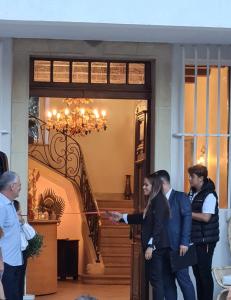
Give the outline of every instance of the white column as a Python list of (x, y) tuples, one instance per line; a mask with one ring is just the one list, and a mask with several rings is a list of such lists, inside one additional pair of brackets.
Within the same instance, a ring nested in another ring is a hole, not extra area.
[(11, 109), (12, 87), (12, 61), (13, 57), (12, 52), (12, 39), (0, 39), (0, 150), (6, 153), (8, 157), (9, 163), (10, 165), (11, 141)]
[(175, 188), (179, 190), (183, 190), (184, 186), (184, 137), (181, 137), (174, 135), (178, 132), (184, 132), (184, 85), (185, 61), (185, 50), (183, 46), (178, 45), (174, 45), (173, 48), (172, 62), (171, 95), (171, 159), (170, 157), (171, 165), (171, 180), (172, 184)]

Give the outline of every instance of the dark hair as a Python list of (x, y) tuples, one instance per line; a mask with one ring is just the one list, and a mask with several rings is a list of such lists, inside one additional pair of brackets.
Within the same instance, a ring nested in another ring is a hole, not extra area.
[(145, 177), (145, 179), (146, 177), (152, 186), (152, 190), (150, 194), (149, 199), (152, 199), (161, 191), (162, 187), (162, 182), (160, 178), (157, 173), (153, 173)]
[(0, 192), (5, 190), (10, 184), (15, 182), (18, 176), (15, 172), (9, 171), (7, 171), (3, 173), (0, 177)]
[(14, 200), (13, 203), (14, 206), (17, 213), (20, 209), (20, 204), (18, 200)]
[(207, 167), (203, 165), (198, 164), (188, 168), (188, 172), (191, 177), (194, 174), (198, 176), (199, 177), (203, 177), (204, 180), (206, 180), (208, 176), (208, 172)]
[(170, 177), (169, 173), (165, 170), (159, 170), (155, 172), (161, 179), (163, 179), (169, 183), (170, 183)]
[(147, 206), (148, 207), (151, 203), (157, 194), (161, 193), (163, 197), (163, 205), (165, 206), (166, 210), (166, 216), (169, 217), (170, 215), (170, 211), (168, 202), (166, 198), (162, 192), (162, 182), (157, 172), (154, 173), (149, 175), (145, 177), (149, 181), (152, 186), (152, 190), (149, 196), (149, 198)]

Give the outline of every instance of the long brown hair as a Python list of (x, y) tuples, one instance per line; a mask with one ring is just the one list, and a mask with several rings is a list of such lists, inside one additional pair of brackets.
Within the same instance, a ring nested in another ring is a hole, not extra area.
[(151, 203), (157, 195), (161, 192), (163, 196), (163, 205), (167, 206), (166, 207), (166, 212), (169, 217), (170, 212), (168, 202), (166, 198), (162, 192), (162, 183), (161, 179), (156, 172), (145, 177), (150, 183), (152, 185), (152, 189), (150, 194), (148, 198), (148, 202), (147, 205), (144, 210), (144, 216), (145, 216), (149, 207)]
[(155, 173), (151, 174), (145, 177), (150, 183), (152, 185), (152, 189), (150, 194), (148, 198), (149, 201), (150, 199), (150, 201), (161, 191), (162, 187), (162, 182), (159, 176)]

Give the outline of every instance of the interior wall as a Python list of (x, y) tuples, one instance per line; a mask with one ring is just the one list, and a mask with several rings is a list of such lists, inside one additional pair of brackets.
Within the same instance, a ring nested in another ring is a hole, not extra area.
[(80, 211), (79, 201), (78, 196), (70, 182), (62, 177), (51, 170), (33, 160), (34, 159), (29, 159), (29, 169), (33, 170), (34, 168), (40, 172), (40, 176), (36, 185), (37, 191), (36, 197), (38, 201), (40, 195), (48, 188), (53, 190), (57, 196), (62, 197), (65, 202), (65, 208), (64, 213), (61, 219), (61, 223), (57, 227), (57, 239), (62, 239), (79, 240), (79, 264), (78, 271), (80, 275), (83, 271), (84, 263), (84, 244), (82, 236), (82, 221)]
[[(92, 104), (92, 108), (96, 108), (100, 111), (106, 109), (108, 122), (106, 131), (97, 132), (93, 132), (89, 135), (81, 137), (74, 137), (80, 145), (82, 150), (91, 184), (95, 193), (123, 193), (125, 185), (125, 175), (127, 174), (131, 175), (131, 184), (133, 187), (134, 161), (134, 150), (135, 128), (135, 111), (137, 104), (141, 101), (135, 100), (130, 100), (94, 99), (94, 103)], [(65, 107), (61, 98), (40, 98), (41, 107), (46, 107), (47, 110), (56, 109), (61, 109)]]

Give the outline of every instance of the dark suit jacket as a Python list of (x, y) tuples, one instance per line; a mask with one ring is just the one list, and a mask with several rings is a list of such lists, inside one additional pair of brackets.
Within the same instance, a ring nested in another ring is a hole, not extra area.
[(5, 153), (0, 151), (0, 175), (6, 171), (8, 170), (8, 161), (7, 157)]
[(135, 214), (129, 214), (127, 219), (129, 224), (141, 224), (141, 237), (143, 249), (145, 250), (147, 249), (150, 238), (154, 239), (152, 240), (152, 246), (154, 246), (158, 249), (165, 248), (170, 246), (169, 241), (168, 232), (169, 210), (166, 200), (165, 196), (160, 192), (157, 196), (153, 198), (145, 217), (143, 219), (143, 213)]
[(179, 249), (179, 246), (182, 245), (189, 246), (190, 241), (191, 229), (192, 219), (191, 204), (189, 199), (185, 193), (172, 190), (169, 199), (170, 213), (170, 217), (168, 226), (168, 230), (170, 241), (170, 245), (173, 250)]

